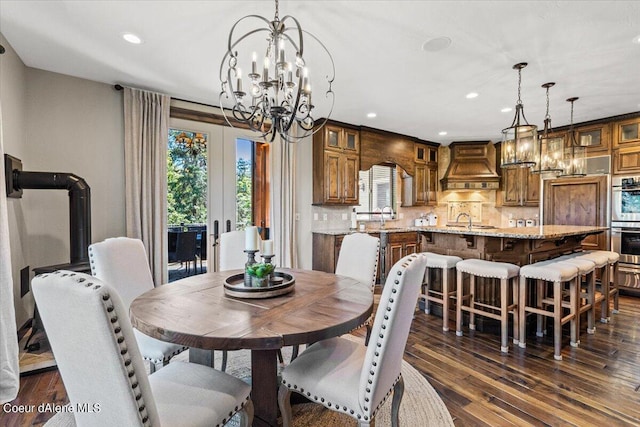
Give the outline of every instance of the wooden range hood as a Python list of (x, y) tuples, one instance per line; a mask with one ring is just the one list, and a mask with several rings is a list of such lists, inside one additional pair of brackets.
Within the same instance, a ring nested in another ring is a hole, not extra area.
[(451, 152), (450, 162), (444, 176), (441, 180), (442, 191), (453, 190), (473, 191), (480, 190), (498, 190), (500, 183), (500, 176), (497, 174), (495, 166), (495, 154), (491, 154), (490, 150), (495, 150), (490, 141), (466, 141), (462, 142), (452, 142), (449, 147)]

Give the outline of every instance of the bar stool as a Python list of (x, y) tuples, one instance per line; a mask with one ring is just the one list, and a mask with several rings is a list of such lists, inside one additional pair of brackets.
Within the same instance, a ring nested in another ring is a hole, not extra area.
[[(546, 261), (520, 267), (519, 305), (519, 344), (520, 348), (526, 348), (526, 313), (533, 313), (537, 315), (539, 323), (542, 316), (552, 317), (554, 321), (554, 359), (562, 361), (561, 348), (562, 326), (568, 322), (572, 322), (571, 333), (571, 343), (577, 343), (575, 320), (577, 316), (576, 311), (577, 289), (578, 268), (570, 263), (558, 261), (552, 262)], [(533, 305), (527, 304), (528, 286), (530, 281), (536, 285), (536, 291)], [(544, 282), (553, 283), (553, 291), (550, 299), (544, 299)], [(563, 292), (564, 283), (569, 283), (569, 302), (565, 301), (566, 297)], [(548, 306), (554, 307), (552, 312), (546, 311)], [(568, 314), (564, 315), (563, 309), (568, 309)], [(540, 335), (541, 330), (537, 330)]]
[[(514, 279), (518, 278), (519, 267), (513, 264), (476, 259), (469, 259), (458, 262), (456, 266), (457, 274), (457, 329), (456, 334), (462, 337), (462, 312), (467, 310), (470, 314), (469, 330), (475, 330), (475, 314), (501, 321), (501, 352), (508, 353), (508, 314), (512, 313), (514, 321), (514, 344), (518, 344), (518, 314), (517, 310), (518, 296), (518, 287)], [(486, 301), (476, 301), (476, 277), (481, 277), (489, 279), (500, 280), (500, 288), (499, 305), (495, 303), (492, 304)], [(464, 294), (464, 274), (469, 275), (469, 294)], [(509, 304), (509, 294), (511, 290), (513, 301)], [(469, 305), (464, 305), (467, 300)]]
[[(595, 250), (593, 251), (585, 251), (584, 254), (592, 254), (603, 255), (607, 257), (609, 268), (607, 269), (608, 281), (601, 280), (601, 288), (605, 300), (603, 303), (603, 310), (601, 314), (601, 322), (605, 323), (609, 321), (611, 312), (615, 314), (619, 312), (619, 307), (618, 303), (619, 299), (618, 274), (618, 264), (620, 256), (616, 251)], [(613, 298), (613, 310), (610, 312), (610, 303)]]
[[(607, 297), (610, 279), (609, 278), (609, 257), (605, 253), (601, 253), (598, 251), (586, 251), (584, 252), (578, 252), (568, 255), (576, 259), (591, 260), (595, 265), (595, 270), (600, 272), (601, 292), (596, 292), (593, 300), (594, 308), (597, 303), (601, 303), (601, 323), (607, 323), (607, 311), (608, 301)], [(594, 280), (594, 293), (595, 291), (595, 278)]]
[[(456, 296), (455, 283), (451, 281), (455, 277), (452, 273), (455, 268), (457, 263), (462, 261), (462, 257), (445, 255), (428, 252), (423, 252), (427, 259), (427, 264), (424, 277), (423, 288), (424, 293), (419, 296), (424, 299), (425, 305), (424, 310), (426, 314), (430, 314), (430, 302), (442, 304), (443, 316), (443, 331), (449, 331), (449, 299)], [(441, 273), (441, 283), (440, 290), (433, 289), (434, 285), (431, 279), (431, 275), (437, 268)]]
[[(575, 266), (578, 270), (578, 274), (576, 283), (577, 289), (576, 302), (576, 318), (573, 324), (575, 328), (575, 340), (572, 339), (571, 345), (577, 347), (580, 343), (580, 322), (582, 313), (587, 313), (587, 333), (591, 334), (595, 333), (595, 317), (596, 299), (595, 274), (596, 264), (594, 259), (604, 263), (606, 267), (606, 260), (593, 257), (591, 259), (574, 254), (564, 255), (551, 260), (542, 262), (541, 264), (549, 263), (564, 262)], [(584, 282), (581, 277), (585, 278)]]

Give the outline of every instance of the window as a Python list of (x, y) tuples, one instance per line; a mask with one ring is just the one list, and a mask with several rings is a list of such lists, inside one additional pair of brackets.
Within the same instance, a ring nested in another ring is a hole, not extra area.
[(359, 172), (359, 195), (360, 205), (355, 208), (359, 219), (370, 220), (377, 220), (373, 213), (387, 212), (392, 213), (396, 202), (396, 191), (397, 187), (396, 170), (396, 166), (374, 165), (370, 170)]
[(243, 139), (236, 139), (236, 229), (241, 230), (250, 225), (256, 225), (263, 230), (262, 237), (268, 238), (269, 216), (269, 181), (269, 144)]

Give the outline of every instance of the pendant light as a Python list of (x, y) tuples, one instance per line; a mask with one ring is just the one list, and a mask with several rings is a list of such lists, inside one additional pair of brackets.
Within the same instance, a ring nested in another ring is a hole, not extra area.
[(511, 126), (502, 130), (503, 136), (501, 151), (501, 168), (531, 167), (535, 165), (534, 156), (534, 150), (537, 143), (537, 126), (528, 123), (524, 114), (523, 105), (521, 99), (521, 72), (528, 64), (523, 62), (514, 65), (512, 68), (518, 70), (518, 97), (516, 105), (514, 119)]
[(546, 113), (544, 123), (544, 129), (542, 135), (539, 135), (538, 142), (535, 147), (535, 153), (534, 157), (537, 164), (532, 168), (531, 172), (537, 174), (558, 174), (562, 173), (564, 144), (564, 139), (557, 137), (550, 137), (549, 134), (552, 130), (551, 125), (551, 118), (549, 112), (549, 89), (556, 84), (553, 82), (549, 82), (542, 85), (546, 90)]
[(568, 138), (568, 145), (565, 149), (564, 160), (564, 173), (559, 177), (580, 177), (586, 175), (586, 147), (580, 145), (576, 140), (573, 125), (574, 102), (580, 98), (577, 97), (567, 98), (566, 101), (571, 103), (571, 113), (570, 126)]

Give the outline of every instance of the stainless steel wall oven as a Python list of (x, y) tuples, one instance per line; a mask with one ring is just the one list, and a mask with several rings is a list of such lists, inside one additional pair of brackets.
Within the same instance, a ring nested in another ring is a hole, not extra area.
[(619, 285), (636, 291), (640, 294), (640, 176), (612, 177), (612, 209), (611, 240), (612, 250), (620, 254), (619, 271)]

